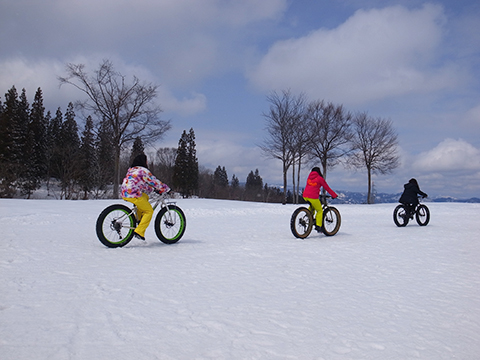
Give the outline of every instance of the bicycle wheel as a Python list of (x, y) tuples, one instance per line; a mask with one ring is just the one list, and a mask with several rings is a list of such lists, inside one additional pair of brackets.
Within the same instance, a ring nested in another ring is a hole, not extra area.
[(293, 235), (297, 238), (305, 239), (311, 232), (313, 227), (313, 218), (312, 214), (309, 209), (304, 207), (299, 207), (301, 208), (296, 209), (292, 215), (290, 223), (291, 230)]
[(393, 217), (395, 224), (399, 227), (404, 227), (408, 224), (409, 220), (409, 216), (408, 216), (406, 208), (402, 205), (398, 205), (394, 210)]
[(96, 225), (96, 233), (101, 243), (110, 248), (122, 247), (129, 243), (133, 237), (133, 232), (136, 226), (136, 221), (131, 209), (126, 206), (120, 204), (116, 204), (108, 207), (102, 211), (97, 220)]
[(419, 226), (425, 226), (429, 223), (430, 217), (430, 213), (428, 208), (426, 205), (420, 204), (422, 205), (419, 205), (416, 211), (416, 220)]
[(180, 240), (184, 233), (186, 229), (186, 218), (183, 212), (180, 208), (175, 205), (168, 205), (160, 210), (155, 220), (155, 230), (156, 234), (160, 241), (167, 244), (173, 244)]
[(336, 234), (338, 232), (341, 225), (341, 216), (339, 210), (334, 207), (326, 207), (328, 208), (324, 209), (323, 216), (323, 222), (322, 229), (323, 233), (327, 236), (332, 236)]

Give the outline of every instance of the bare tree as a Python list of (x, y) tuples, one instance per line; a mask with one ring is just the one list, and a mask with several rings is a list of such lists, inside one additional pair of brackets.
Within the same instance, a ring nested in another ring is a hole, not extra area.
[(349, 159), (349, 164), (357, 168), (366, 168), (368, 177), (368, 188), (367, 203), (372, 203), (372, 174), (385, 174), (389, 173), (399, 165), (399, 157), (397, 154), (397, 135), (394, 130), (391, 120), (368, 117), (366, 113), (359, 113), (354, 120), (354, 135), (351, 142), (353, 151)]
[(161, 148), (157, 150), (156, 156), (158, 175), (162, 181), (168, 184), (172, 183), (173, 174), (174, 172), (175, 162), (177, 150), (176, 148)]
[(348, 153), (349, 149), (348, 144), (352, 137), (351, 124), (352, 126), (352, 117), (351, 113), (344, 110), (342, 105), (336, 105), (317, 100), (310, 103), (307, 112), (307, 117), (311, 124), (311, 131), (313, 135), (311, 143), (311, 148), (310, 153), (313, 159), (319, 159), (322, 166), (322, 172), (325, 179), (327, 175), (327, 170), (336, 166), (344, 155)]
[(313, 135), (312, 128), (310, 124), (310, 119), (304, 115), (301, 120), (302, 121), (297, 122), (292, 130), (293, 134), (291, 147), (292, 155), (292, 159), (293, 191), (293, 203), (299, 203), (300, 185), (300, 177), (303, 161), (303, 160), (309, 156), (310, 149)]
[(268, 136), (260, 147), (264, 153), (268, 156), (282, 161), (283, 171), (284, 199), (285, 204), (287, 200), (287, 172), (294, 159), (293, 145), (295, 142), (295, 134), (294, 130), (296, 126), (301, 120), (304, 114), (305, 98), (303, 94), (295, 96), (289, 91), (282, 91), (281, 96), (276, 92), (274, 92), (266, 98), (270, 103), (270, 111), (263, 114), (267, 122), (266, 128)]
[(159, 120), (161, 109), (153, 103), (157, 95), (157, 86), (150, 83), (142, 83), (134, 75), (132, 83), (127, 84), (125, 76), (115, 71), (112, 62), (104, 59), (92, 77), (88, 75), (83, 64), (71, 64), (66, 65), (67, 77), (59, 77), (60, 85), (69, 84), (87, 94), (87, 100), (75, 102), (77, 107), (95, 114), (98, 122), (108, 122), (113, 132), (113, 142), (115, 153), (115, 163), (113, 196), (117, 198), (120, 179), (120, 153), (124, 145), (141, 136), (144, 143), (159, 139), (171, 128), (170, 121)]

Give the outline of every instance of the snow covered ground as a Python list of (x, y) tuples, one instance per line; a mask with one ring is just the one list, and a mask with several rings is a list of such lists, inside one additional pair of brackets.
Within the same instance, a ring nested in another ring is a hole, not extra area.
[(427, 203), (432, 213), (430, 224), (423, 228), (412, 222), (405, 228), (397, 228), (391, 219), (395, 204), (363, 205), (336, 205), (342, 215), (342, 227), (337, 235), (329, 238), (315, 233), (305, 240), (295, 239), (290, 232), (288, 219), (297, 206), (197, 199), (177, 201), (187, 216), (187, 230), (182, 240), (174, 245), (165, 245), (156, 239), (152, 226), (147, 230), (147, 242), (134, 240), (124, 248), (108, 249), (97, 240), (94, 227), (97, 216), (112, 200), (85, 201), (17, 200), (2, 199), (0, 203), (0, 227), (3, 231), (0, 246), (0, 359), (114, 359), (118, 360), (169, 359), (444, 359), (479, 359), (480, 353), (480, 204), (444, 203)]

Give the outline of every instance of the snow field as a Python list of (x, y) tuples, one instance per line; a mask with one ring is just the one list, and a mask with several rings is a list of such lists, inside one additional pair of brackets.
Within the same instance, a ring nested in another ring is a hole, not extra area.
[(444, 203), (426, 203), (431, 211), (431, 224), (422, 228), (412, 221), (406, 228), (397, 228), (391, 219), (395, 204), (361, 205), (336, 205), (342, 216), (342, 225), (337, 236), (327, 237), (314, 233), (304, 240), (295, 239), (289, 229), (290, 216), (297, 206), (198, 199), (179, 200), (178, 204), (187, 215), (187, 231), (178, 244), (166, 245), (157, 240), (151, 224), (146, 234), (147, 242), (134, 240), (124, 248), (108, 249), (95, 236), (95, 220), (104, 207), (123, 200), (71, 201), (1, 199), (0, 204), (0, 223), (3, 233), (0, 249), (0, 356), (2, 360), (21, 359), (335, 359), (476, 359), (480, 353), (480, 243), (480, 204)]

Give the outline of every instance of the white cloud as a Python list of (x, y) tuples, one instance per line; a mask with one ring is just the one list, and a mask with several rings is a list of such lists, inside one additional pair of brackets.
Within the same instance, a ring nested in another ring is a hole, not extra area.
[(450, 173), (455, 172), (458, 174), (472, 174), (480, 171), (480, 149), (476, 148), (469, 143), (461, 139), (456, 140), (448, 138), (443, 141), (434, 148), (418, 155), (412, 166), (414, 170), (425, 174), (430, 173), (440, 173), (445, 172)]
[[(23, 87), (27, 90), (27, 98), (32, 99), (38, 87), (42, 88), (44, 103), (47, 111), (55, 112), (58, 107), (65, 109), (69, 103), (85, 98), (84, 94), (72, 86), (66, 85), (59, 86), (58, 76), (66, 76), (65, 68), (66, 64), (54, 59), (45, 59), (38, 61), (29, 61), (19, 58), (0, 61), (0, 89), (6, 92), (14, 85), (19, 93)], [(194, 93), (190, 97), (176, 98), (166, 86), (159, 86), (157, 100), (163, 110), (184, 116), (198, 113), (206, 110), (206, 95)], [(111, 59), (116, 70), (125, 76), (128, 82), (135, 76), (142, 81), (158, 84), (155, 80), (155, 76), (148, 70), (142, 66), (127, 64), (117, 57), (98, 54), (88, 57), (77, 57), (68, 62), (76, 64), (84, 64), (88, 73), (93, 74), (103, 59), (107, 58)]]
[(136, 1), (96, 0), (50, 0), (43, 2), (21, 1), (7, 2), (0, 13), (0, 46), (2, 50), (0, 58), (22, 56), (39, 58), (52, 57), (63, 59), (81, 54), (85, 56), (101, 52), (116, 54), (129, 63), (139, 61), (154, 72), (173, 89), (174, 86), (184, 89), (212, 74), (229, 67), (236, 62), (236, 67), (240, 66), (239, 58), (243, 57), (243, 50), (238, 48), (237, 39), (246, 36), (244, 30), (264, 21), (279, 18), (287, 7), (287, 0), (237, 0), (229, 1), (207, 0), (140, 0)]
[(432, 90), (448, 88), (458, 82), (457, 69), (451, 65), (435, 68), (439, 46), (442, 40), (444, 17), (442, 7), (435, 5), (425, 5), (421, 9), (409, 10), (401, 6), (395, 6), (382, 9), (359, 10), (344, 23), (332, 30), (322, 28), (301, 38), (280, 41), (273, 45), (257, 66), (249, 75), (251, 81), (260, 88), (266, 90), (290, 88), (298, 92), (305, 92), (311, 97), (316, 97), (349, 104), (353, 104), (410, 93), (427, 92)]
[(161, 107), (163, 111), (178, 114), (181, 116), (188, 116), (196, 114), (204, 111), (207, 107), (207, 97), (203, 94), (197, 93), (193, 93), (189, 99), (185, 97), (181, 99), (174, 97), (172, 93), (167, 89), (163, 87), (160, 87), (158, 93), (159, 93), (158, 98)]

